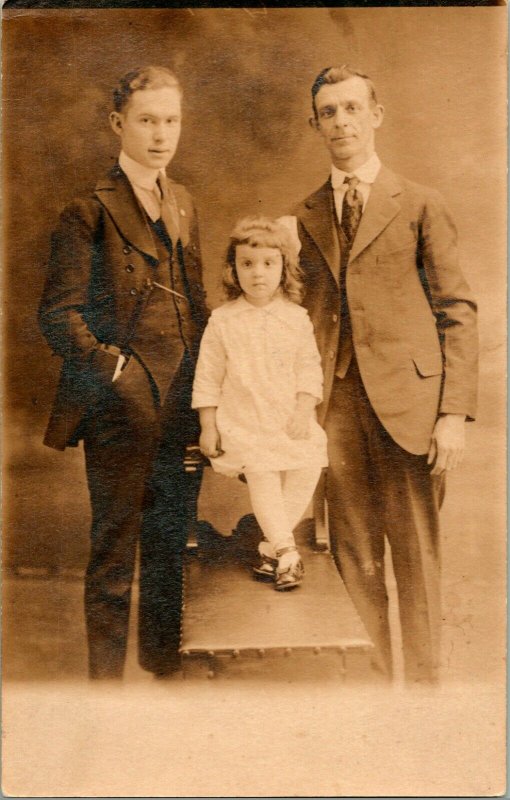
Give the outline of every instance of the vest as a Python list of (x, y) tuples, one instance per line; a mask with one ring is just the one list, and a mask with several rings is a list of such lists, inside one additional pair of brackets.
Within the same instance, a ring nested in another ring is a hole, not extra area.
[[(130, 340), (130, 348), (141, 360), (150, 374), (158, 391), (160, 401), (162, 404), (182, 360), (184, 353), (193, 337), (193, 323), (189, 288), (184, 267), (184, 255), (180, 240), (174, 249), (162, 220), (154, 222), (148, 218), (159, 259), (157, 265), (151, 268), (151, 287), (147, 294), (141, 314), (136, 323), (134, 334)], [(154, 284), (159, 284), (173, 290), (184, 297), (179, 297), (166, 291)]]

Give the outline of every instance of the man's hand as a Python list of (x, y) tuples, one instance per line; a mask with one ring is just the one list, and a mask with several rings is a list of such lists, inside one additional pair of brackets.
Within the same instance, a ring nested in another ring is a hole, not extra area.
[(427, 464), (434, 464), (430, 475), (440, 475), (445, 471), (449, 471), (460, 465), (463, 459), (465, 446), (465, 414), (446, 414), (439, 417), (435, 425), (429, 450)]

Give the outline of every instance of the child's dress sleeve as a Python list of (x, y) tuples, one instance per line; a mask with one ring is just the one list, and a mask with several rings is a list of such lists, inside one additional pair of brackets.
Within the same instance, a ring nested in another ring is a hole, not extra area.
[(323, 401), (323, 373), (320, 356), (316, 342), (312, 323), (307, 313), (303, 317), (302, 329), (299, 340), (298, 351), (296, 357), (296, 391), (310, 394), (317, 399), (317, 404)]
[(193, 386), (192, 401), (192, 408), (217, 407), (220, 399), (222, 387), (226, 372), (226, 351), (222, 341), (220, 329), (213, 311), (202, 337)]

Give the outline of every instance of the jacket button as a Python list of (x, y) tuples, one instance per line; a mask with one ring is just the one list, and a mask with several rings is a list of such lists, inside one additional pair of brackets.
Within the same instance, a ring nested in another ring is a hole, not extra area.
[(130, 291), (130, 295), (135, 296), (138, 294), (138, 293), (136, 288), (132, 288)]
[(335, 324), (338, 320), (338, 316), (336, 313), (332, 315), (332, 320)]
[(126, 272), (131, 273), (134, 271), (134, 265), (132, 264), (127, 264), (125, 268)]
[(125, 245), (123, 248), (123, 253), (126, 255), (130, 254), (132, 252), (132, 248), (128, 245)]

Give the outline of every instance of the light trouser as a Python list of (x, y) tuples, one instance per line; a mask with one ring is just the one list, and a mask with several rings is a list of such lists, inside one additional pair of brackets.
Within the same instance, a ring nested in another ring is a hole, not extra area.
[(261, 553), (275, 558), (277, 550), (295, 544), (293, 530), (300, 520), (312, 498), (321, 473), (321, 467), (308, 467), (299, 469), (283, 471), (253, 472), (245, 472), (253, 512), (269, 544), (262, 546)]
[(383, 427), (373, 410), (364, 388), (355, 357), (344, 379), (335, 378), (325, 424), (328, 439), (329, 461), (326, 484), (332, 552), (347, 589), (375, 647), (375, 657), (380, 668), (389, 678), (392, 673), (392, 657), (385, 572), (385, 542), (389, 543), (397, 587), (406, 680), (410, 682), (435, 682), (438, 676), (441, 622), (440, 583), (439, 512), (444, 493), (444, 478), (431, 475), (426, 455), (415, 455), (405, 451), (396, 444)]

